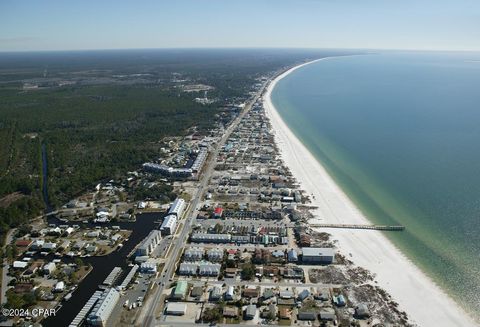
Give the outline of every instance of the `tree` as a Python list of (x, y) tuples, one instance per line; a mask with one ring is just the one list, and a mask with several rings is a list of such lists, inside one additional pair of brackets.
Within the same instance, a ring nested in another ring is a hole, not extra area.
[(84, 264), (84, 263), (82, 259), (77, 257), (77, 258), (74, 259), (74, 263), (76, 264), (77, 268), (79, 268), (85, 265)]
[(255, 266), (251, 263), (246, 263), (248, 264), (244, 264), (244, 265), (241, 272), (242, 279), (247, 280), (252, 280), (255, 274)]
[(219, 320), (222, 318), (222, 314), (221, 310), (219, 306), (217, 306), (213, 308), (206, 308), (203, 313), (203, 320), (209, 322), (214, 322)]

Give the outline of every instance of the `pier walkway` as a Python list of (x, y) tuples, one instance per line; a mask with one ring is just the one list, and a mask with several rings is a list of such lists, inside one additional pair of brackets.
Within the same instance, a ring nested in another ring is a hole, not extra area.
[(372, 230), (393, 231), (401, 231), (405, 230), (405, 226), (396, 225), (398, 226), (378, 225), (366, 225), (344, 224), (309, 224), (310, 227), (325, 228), (330, 228), (351, 229), (363, 229)]

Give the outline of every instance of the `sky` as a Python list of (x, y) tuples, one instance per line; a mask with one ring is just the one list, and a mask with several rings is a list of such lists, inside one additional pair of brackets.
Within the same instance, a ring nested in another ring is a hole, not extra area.
[(79, 1), (57, 0), (0, 0), (0, 51), (77, 50), (97, 49), (246, 47), (399, 49), (480, 51), (480, 0), (224, 0), (83, 0)]

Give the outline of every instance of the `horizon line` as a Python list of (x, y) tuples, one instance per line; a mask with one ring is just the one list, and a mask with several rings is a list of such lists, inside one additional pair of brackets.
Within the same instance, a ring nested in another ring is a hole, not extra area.
[(49, 50), (45, 49), (39, 50), (0, 50), (0, 54), (17, 53), (41, 53), (64, 52), (83, 52), (106, 51), (124, 51), (147, 50), (328, 50), (335, 51), (333, 50), (352, 51), (396, 51), (419, 52), (459, 52), (466, 53), (470, 52), (475, 53), (480, 53), (480, 49), (476, 50), (472, 49), (427, 49), (405, 48), (344, 48), (322, 47), (252, 47), (246, 46), (222, 47), (217, 47), (151, 47), (142, 48), (144, 47), (134, 48), (104, 48), (72, 49), (55, 49)]

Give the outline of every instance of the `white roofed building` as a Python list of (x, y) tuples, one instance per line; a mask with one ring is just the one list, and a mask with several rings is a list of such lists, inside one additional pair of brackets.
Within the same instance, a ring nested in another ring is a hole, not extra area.
[(174, 234), (176, 229), (177, 223), (177, 216), (173, 214), (170, 214), (165, 217), (160, 228), (162, 235), (170, 235)]
[(145, 256), (147, 256), (157, 247), (161, 240), (161, 231), (157, 230), (152, 230), (148, 235), (140, 244), (136, 251), (136, 255)]
[(91, 325), (96, 326), (106, 326), (108, 320), (113, 310), (117, 303), (120, 298), (120, 293), (116, 289), (112, 288), (108, 288), (103, 292), (101, 296), (96, 303), (90, 314), (89, 314), (87, 318), (87, 322)]

